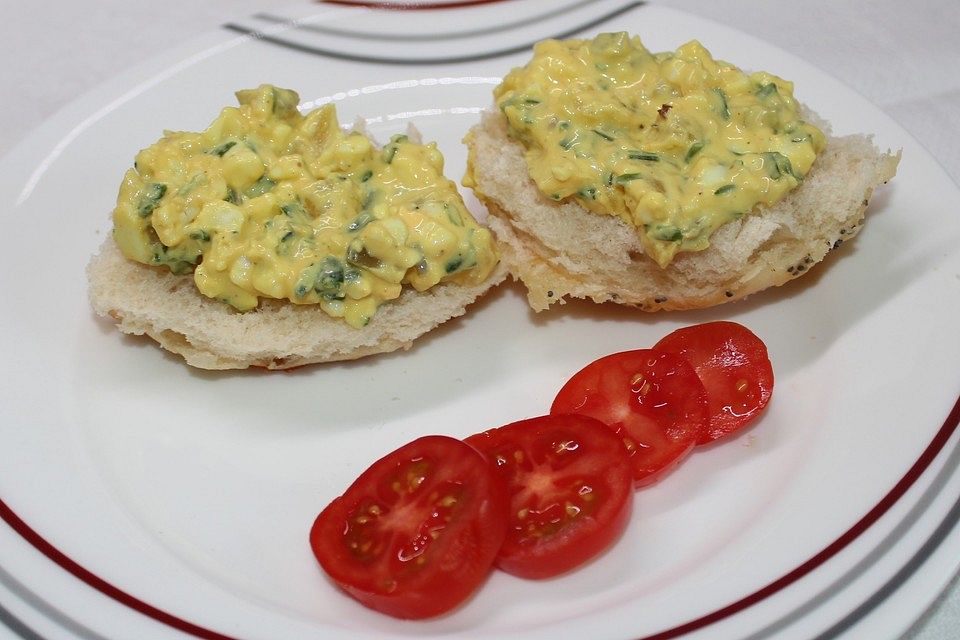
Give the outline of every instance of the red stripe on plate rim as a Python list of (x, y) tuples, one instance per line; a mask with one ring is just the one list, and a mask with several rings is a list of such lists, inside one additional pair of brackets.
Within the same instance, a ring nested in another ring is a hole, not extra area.
[[(960, 423), (960, 396), (935, 436), (909, 470), (879, 502), (849, 529), (821, 551), (788, 573), (758, 590), (722, 608), (685, 623), (637, 640), (670, 640), (703, 628), (738, 613), (784, 589), (822, 565), (849, 545), (880, 519), (917, 481), (943, 449)], [(207, 640), (239, 640), (188, 621), (155, 607), (108, 582), (67, 556), (23, 520), (0, 497), (0, 517), (20, 536), (50, 560), (75, 577), (113, 600), (157, 621), (195, 637)], [(460, 8), (499, 3), (507, 0), (460, 0), (451, 2), (395, 3), (360, 0), (318, 0), (326, 4), (387, 10), (430, 10)]]
[(204, 640), (235, 640), (237, 639), (213, 631), (187, 621), (155, 607), (108, 582), (73, 560), (42, 536), (14, 512), (4, 501), (0, 498), (0, 517), (17, 533), (45, 556), (63, 569), (91, 587), (121, 604), (164, 624)]
[[(933, 439), (906, 473), (872, 509), (839, 537), (821, 551), (788, 573), (747, 596), (713, 612), (672, 628), (644, 637), (639, 640), (669, 640), (703, 628), (738, 613), (786, 588), (826, 562), (850, 544), (881, 518), (910, 488), (922, 475), (946, 445), (960, 423), (960, 396)], [(123, 605), (166, 625), (203, 640), (238, 640), (231, 637), (190, 622), (160, 609), (136, 597), (103, 579), (66, 555), (17, 515), (4, 501), (0, 498), (0, 517), (20, 536), (54, 563), (86, 584)]]

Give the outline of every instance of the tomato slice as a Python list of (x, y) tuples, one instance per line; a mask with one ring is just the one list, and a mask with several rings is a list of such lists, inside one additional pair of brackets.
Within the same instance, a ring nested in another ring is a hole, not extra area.
[(705, 444), (737, 432), (755, 419), (769, 402), (774, 384), (774, 375), (766, 347), (761, 339), (743, 325), (728, 321), (717, 321), (679, 329), (666, 336), (655, 345), (654, 349), (676, 353), (689, 361), (701, 379), (707, 391), (710, 415), (709, 427), (700, 438), (699, 444)]
[(680, 356), (648, 349), (642, 349), (613, 354), (596, 360), (575, 374), (562, 388), (553, 402), (550, 413), (577, 413), (591, 416), (605, 423), (620, 436), (631, 458), (635, 485), (642, 486), (656, 482), (680, 462), (692, 449), (708, 425), (707, 398), (704, 387), (691, 365)]
[(368, 607), (399, 618), (419, 619), (443, 614), (467, 599), (488, 575), (505, 536), (508, 499), (501, 481), (481, 453), (463, 442), (446, 436), (425, 436), (407, 444), (372, 464), (350, 487), (319, 514), (310, 533), (310, 545), (321, 567), (340, 588)]
[(632, 464), (620, 439), (604, 424), (590, 417), (570, 414), (542, 416), (517, 422), (471, 436), (465, 441), (482, 451), (506, 484), (510, 497), (507, 535), (496, 562), (500, 569), (523, 578), (548, 578), (568, 571), (599, 555), (618, 538), (626, 526), (632, 510)]

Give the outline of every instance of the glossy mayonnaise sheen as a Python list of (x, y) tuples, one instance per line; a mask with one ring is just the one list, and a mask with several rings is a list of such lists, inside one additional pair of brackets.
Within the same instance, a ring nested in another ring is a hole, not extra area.
[[(510, 72), (495, 90), (495, 101), (507, 120), (509, 135), (523, 144), (530, 175), (543, 195), (557, 201), (572, 199), (594, 213), (616, 215), (638, 229), (646, 252), (663, 267), (679, 252), (706, 249), (711, 233), (723, 224), (752, 212), (757, 206), (774, 204), (801, 182), (826, 144), (824, 133), (802, 119), (791, 83), (767, 72), (746, 73), (731, 64), (716, 60), (699, 42), (691, 41), (672, 52), (650, 53), (639, 40), (624, 33), (606, 33), (591, 40), (545, 41), (536, 45), (531, 62)], [(469, 173), (465, 184), (473, 185)]]
[(227, 107), (204, 132), (167, 132), (160, 140), (137, 155), (135, 165), (124, 177), (114, 214), (114, 238), (126, 257), (150, 265), (166, 267), (175, 273), (192, 273), (199, 292), (245, 311), (257, 307), (260, 297), (283, 299), (299, 304), (317, 304), (327, 313), (357, 327), (365, 326), (382, 303), (398, 298), (405, 284), (421, 292), (445, 280), (473, 284), (484, 281), (498, 261), (491, 233), (479, 226), (465, 206), (453, 182), (443, 177), (443, 158), (434, 144), (421, 145), (400, 134), (380, 149), (359, 131), (342, 131), (332, 104), (301, 116), (296, 92), (263, 85), (256, 89), (237, 92), (239, 107)]

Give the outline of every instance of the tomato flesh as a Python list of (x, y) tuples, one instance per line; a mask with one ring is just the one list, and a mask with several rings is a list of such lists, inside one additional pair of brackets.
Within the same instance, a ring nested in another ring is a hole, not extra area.
[(612, 545), (625, 528), (632, 510), (632, 464), (620, 439), (601, 422), (583, 415), (548, 415), (524, 420), (471, 436), (466, 441), (484, 453), (492, 466), (505, 483), (510, 496), (507, 535), (496, 562), (500, 569), (523, 578), (545, 578), (562, 574), (591, 560)]
[(692, 365), (706, 388), (710, 412), (709, 426), (697, 443), (706, 444), (735, 433), (753, 421), (770, 401), (774, 383), (774, 374), (767, 350), (762, 340), (744, 326), (730, 321), (718, 321), (678, 329), (662, 339), (653, 348), (681, 355)]
[(620, 436), (631, 458), (635, 486), (645, 486), (659, 480), (689, 454), (708, 424), (707, 399), (704, 387), (691, 365), (680, 356), (649, 349), (641, 349), (613, 354), (594, 361), (578, 372), (563, 386), (553, 402), (550, 413), (577, 413), (590, 416), (604, 422)]
[(331, 502), (317, 517), (310, 533), (310, 545), (320, 566), (340, 588), (368, 607), (396, 617), (414, 619), (427, 618), (447, 612), (466, 600), (489, 574), (506, 532), (507, 497), (501, 482), (482, 454), (462, 441), (444, 436), (425, 436), (407, 444), (374, 463), (342, 495)]

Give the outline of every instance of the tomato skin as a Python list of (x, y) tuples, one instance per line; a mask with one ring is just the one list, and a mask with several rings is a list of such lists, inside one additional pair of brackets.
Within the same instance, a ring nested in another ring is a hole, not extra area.
[(599, 555), (615, 542), (626, 527), (632, 511), (632, 467), (629, 456), (620, 439), (603, 423), (587, 416), (564, 414), (535, 417), (470, 436), (466, 441), (484, 453), (492, 467), (504, 481), (511, 498), (507, 535), (496, 562), (499, 569), (519, 577), (537, 579), (552, 577), (574, 569)]
[(653, 348), (678, 354), (690, 362), (707, 389), (710, 417), (709, 427), (697, 443), (706, 444), (737, 432), (757, 418), (769, 402), (774, 387), (774, 374), (765, 344), (759, 337), (742, 325), (728, 321), (717, 321), (678, 329), (662, 339)]
[(620, 436), (631, 457), (636, 487), (646, 486), (660, 480), (691, 452), (708, 423), (706, 391), (691, 365), (680, 356), (649, 349), (642, 349), (611, 354), (594, 361), (572, 376), (558, 393), (551, 408), (551, 413), (577, 413), (593, 417), (603, 422)]
[(462, 441), (444, 436), (425, 436), (407, 444), (381, 458), (360, 475), (343, 495), (333, 500), (317, 517), (310, 532), (310, 545), (320, 566), (340, 588), (366, 606), (397, 618), (418, 619), (436, 616), (451, 610), (468, 598), (488, 576), (506, 533), (507, 497), (503, 486), (482, 454)]

